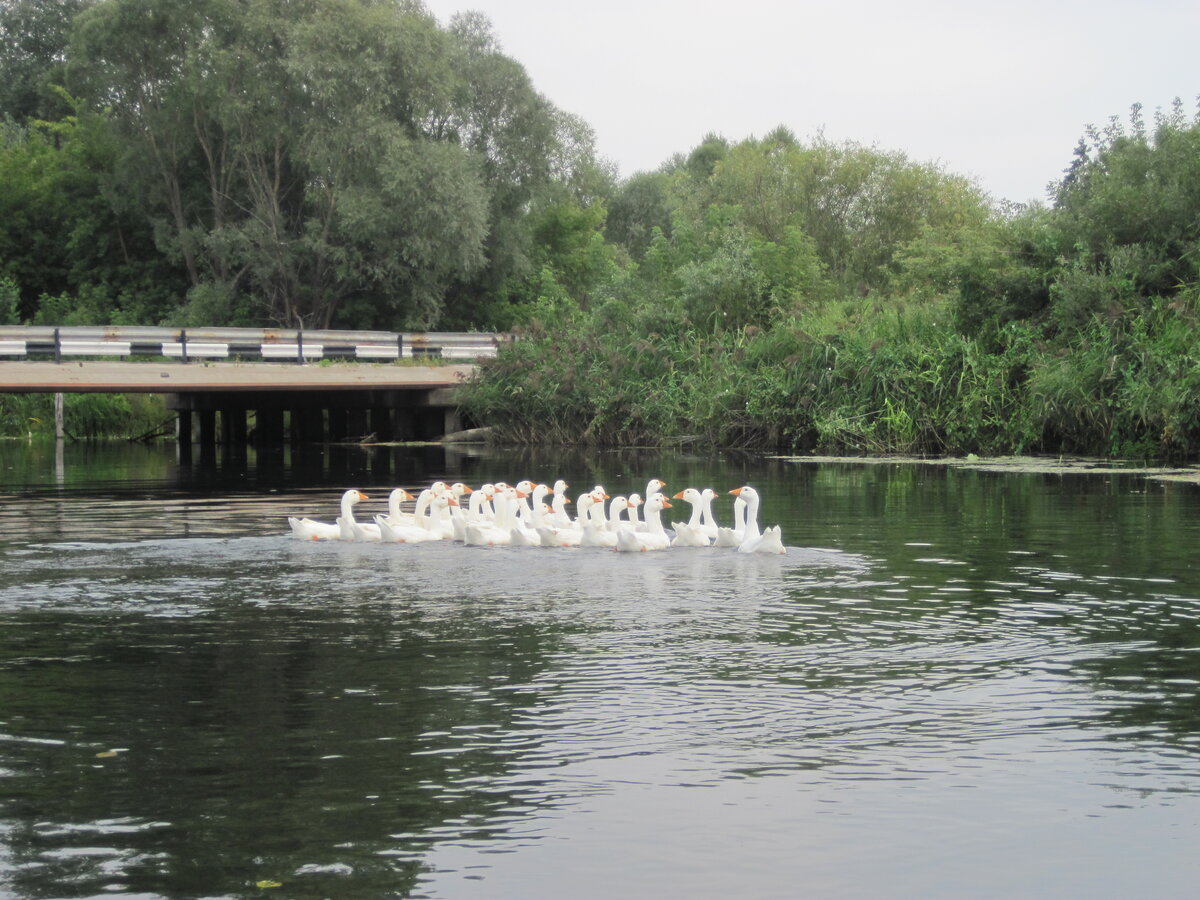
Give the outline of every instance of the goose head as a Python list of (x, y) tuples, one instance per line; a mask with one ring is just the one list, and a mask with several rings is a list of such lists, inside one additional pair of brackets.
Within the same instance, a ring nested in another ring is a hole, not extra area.
[(731, 490), (728, 493), (749, 503), (753, 503), (759, 501), (759, 494), (753, 487), (747, 485)]
[(353, 506), (361, 501), (369, 499), (369, 495), (357, 489), (350, 489), (345, 491), (341, 499), (341, 511), (344, 516), (350, 514)]
[(396, 488), (390, 492), (388, 502), (389, 516), (398, 518), (400, 514), (400, 504), (406, 501), (410, 501), (414, 499), (411, 494), (402, 488)]

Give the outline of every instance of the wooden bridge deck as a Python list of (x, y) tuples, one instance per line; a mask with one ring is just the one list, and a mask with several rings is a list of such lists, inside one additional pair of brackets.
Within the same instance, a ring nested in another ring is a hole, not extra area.
[(163, 394), (281, 391), (432, 390), (457, 387), (475, 371), (475, 365), (455, 364), (434, 366), (355, 363), (326, 365), (310, 364), (206, 362), (185, 364), (177, 363), (94, 361), (49, 362), (27, 361), (0, 361), (0, 393), (159, 393)]

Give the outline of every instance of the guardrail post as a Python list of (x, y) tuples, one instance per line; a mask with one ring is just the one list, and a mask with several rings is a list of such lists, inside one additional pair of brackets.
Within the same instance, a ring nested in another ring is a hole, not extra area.
[(61, 364), (61, 351), (60, 330), (56, 327), (53, 332), (54, 338), (54, 342), (55, 364)]
[(301, 329), (297, 329), (297, 365), (304, 365), (303, 337)]
[(181, 355), (182, 363), (187, 364), (189, 361), (187, 350), (187, 338), (186, 329), (181, 329), (180, 333)]
[(399, 333), (397, 335), (398, 356), (397, 359), (399, 360), (403, 359), (403, 347), (404, 341), (403, 334)]

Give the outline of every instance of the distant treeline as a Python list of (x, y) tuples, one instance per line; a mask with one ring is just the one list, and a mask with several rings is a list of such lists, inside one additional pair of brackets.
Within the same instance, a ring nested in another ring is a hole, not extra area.
[[(535, 442), (731, 446), (825, 452), (988, 453), (1042, 452), (1200, 458), (1197, 265), (1200, 252), (1200, 122), (1178, 103), (1145, 119), (1140, 108), (1087, 132), (1049, 184), (1046, 205), (1016, 206), (989, 198), (970, 180), (879, 147), (798, 138), (786, 129), (735, 142), (713, 135), (652, 171), (622, 179), (596, 154), (589, 127), (541, 97), (518, 62), (502, 54), (484, 17), (468, 12), (443, 27), (417, 2), (397, 0), (13, 0), (0, 13), (0, 322), (518, 330), (523, 338), (467, 388), (468, 410), (504, 439)], [(24, 430), (31, 416), (0, 397), (0, 430)]]

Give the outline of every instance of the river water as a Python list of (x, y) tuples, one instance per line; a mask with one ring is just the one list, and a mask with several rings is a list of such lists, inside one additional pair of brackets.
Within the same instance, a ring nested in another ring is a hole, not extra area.
[[(338, 448), (303, 458), (202, 459), (181, 468), (169, 448), (52, 446), (0, 444), (0, 896), (19, 898), (566, 898), (1194, 898), (1200, 878), (1200, 566), (1200, 484), (1161, 482), (1131, 473), (999, 473), (952, 465), (821, 463), (739, 457)], [(728, 489), (749, 482), (764, 494), (763, 524), (782, 524), (788, 555), (768, 558), (700, 548), (656, 553), (297, 542), (286, 536), (288, 514), (333, 519), (342, 489), (355, 485), (373, 495), (358, 512), (383, 512), (387, 489), (449, 478), (469, 481), (567, 478), (575, 489), (642, 490), (648, 477), (720, 491), (719, 519), (730, 519)]]

